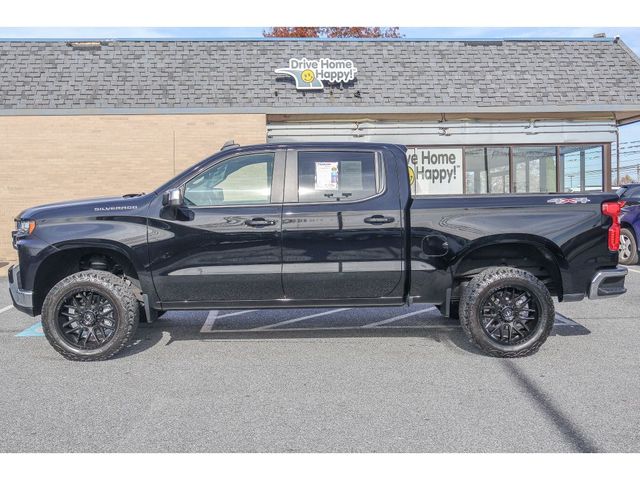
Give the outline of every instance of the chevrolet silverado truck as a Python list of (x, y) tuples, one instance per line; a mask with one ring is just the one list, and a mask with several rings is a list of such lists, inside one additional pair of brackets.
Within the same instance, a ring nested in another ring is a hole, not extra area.
[(626, 269), (618, 266), (621, 202), (616, 194), (414, 195), (405, 146), (373, 143), (300, 143), (245, 146), (229, 145), (149, 193), (52, 204), (27, 209), (17, 217), (13, 240), (20, 262), (9, 269), (9, 288), (16, 309), (33, 316), (40, 315), (45, 335), (55, 350), (70, 360), (102, 360), (111, 357), (132, 340), (140, 318), (149, 323), (168, 310), (399, 306), (420, 303), (437, 305), (443, 315), (459, 319), (467, 338), (488, 355), (507, 357), (523, 356), (537, 351), (551, 331), (555, 317), (553, 296), (561, 302), (623, 295)]

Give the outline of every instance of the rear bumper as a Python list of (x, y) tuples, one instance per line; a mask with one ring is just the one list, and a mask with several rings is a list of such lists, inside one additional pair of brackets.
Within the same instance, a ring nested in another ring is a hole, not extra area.
[(33, 292), (28, 290), (22, 290), (21, 285), (20, 269), (19, 265), (12, 265), (8, 271), (8, 277), (10, 293), (14, 307), (18, 310), (33, 316)]
[(617, 267), (598, 271), (594, 276), (591, 282), (588, 295), (589, 299), (596, 299), (617, 296), (625, 293), (626, 289), (624, 286), (625, 278), (628, 272), (627, 268), (623, 267)]

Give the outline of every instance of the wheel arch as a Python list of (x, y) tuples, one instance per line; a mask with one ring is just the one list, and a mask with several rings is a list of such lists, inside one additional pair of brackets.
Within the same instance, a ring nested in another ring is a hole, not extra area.
[[(48, 256), (39, 264), (34, 277), (34, 290), (33, 299), (35, 316), (40, 313), (45, 297), (53, 286), (62, 279), (81, 270), (94, 269), (111, 271), (112, 267), (119, 266), (122, 274), (136, 282), (142, 291), (146, 293), (155, 292), (152, 287), (150, 277), (145, 268), (136, 261), (136, 256), (130, 247), (116, 242), (101, 242), (83, 241), (68, 242), (56, 245), (57, 251)], [(104, 268), (100, 268), (99, 258), (106, 259), (106, 264)]]
[(563, 284), (562, 270), (567, 268), (567, 262), (561, 250), (557, 245), (542, 237), (530, 235), (499, 236), (485, 237), (468, 245), (456, 258), (452, 266), (452, 274), (454, 282), (458, 283), (472, 276), (489, 267), (508, 266), (528, 271), (541, 280), (554, 295), (561, 299), (564, 291)]

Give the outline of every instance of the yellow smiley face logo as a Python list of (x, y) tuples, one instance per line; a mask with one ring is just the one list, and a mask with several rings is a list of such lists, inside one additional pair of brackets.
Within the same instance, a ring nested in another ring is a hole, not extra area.
[(315, 74), (312, 70), (308, 69), (306, 69), (301, 73), (301, 77), (303, 81), (307, 83), (311, 83), (315, 78)]
[(415, 181), (415, 173), (412, 167), (410, 166), (408, 167), (409, 179), (410, 185), (413, 185)]

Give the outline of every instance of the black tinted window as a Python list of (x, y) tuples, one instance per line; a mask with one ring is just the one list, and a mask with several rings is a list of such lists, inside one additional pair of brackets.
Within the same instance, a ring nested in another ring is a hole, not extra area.
[(299, 152), (298, 157), (298, 194), (300, 202), (327, 202), (363, 199), (374, 195), (382, 190), (381, 181), (381, 166), (373, 152)]

